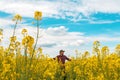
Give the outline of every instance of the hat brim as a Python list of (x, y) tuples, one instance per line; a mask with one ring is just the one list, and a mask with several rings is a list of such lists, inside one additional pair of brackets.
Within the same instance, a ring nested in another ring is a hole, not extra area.
[(63, 50), (59, 51), (62, 52), (66, 52)]

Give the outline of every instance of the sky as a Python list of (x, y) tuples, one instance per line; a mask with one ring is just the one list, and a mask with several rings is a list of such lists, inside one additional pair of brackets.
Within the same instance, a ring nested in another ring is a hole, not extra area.
[(36, 33), (36, 25), (31, 22), (35, 22), (34, 17), (34, 12), (37, 11), (41, 11), (43, 14), (40, 27), (40, 36), (37, 47), (42, 47), (43, 49), (44, 54), (47, 54), (53, 57), (54, 57), (59, 54), (59, 50), (63, 49), (64, 51), (65, 49), (65, 54), (68, 56), (75, 56), (75, 50), (77, 50), (82, 53), (87, 50), (91, 52), (92, 52), (92, 46), (94, 41), (98, 40), (101, 44), (101, 48), (104, 46), (109, 46), (111, 52), (115, 50), (115, 46), (120, 43), (120, 31), (119, 33), (120, 27), (120, 0), (29, 0), (0, 0), (0, 26), (3, 30), (4, 36), (3, 43), (2, 41), (1, 45), (6, 46), (9, 44), (9, 38), (12, 34), (13, 29), (14, 25), (15, 22), (11, 21), (15, 14), (20, 14), (23, 18), (21, 23), (17, 25), (16, 35), (19, 41), (21, 41), (22, 37), (21, 31), (23, 28), (28, 29), (28, 34), (34, 37), (35, 37)]

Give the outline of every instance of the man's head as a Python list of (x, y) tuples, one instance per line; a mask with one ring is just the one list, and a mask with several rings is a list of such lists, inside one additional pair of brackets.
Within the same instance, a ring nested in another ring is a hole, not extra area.
[(60, 55), (64, 55), (65, 50), (64, 52), (64, 50), (61, 50), (59, 51)]

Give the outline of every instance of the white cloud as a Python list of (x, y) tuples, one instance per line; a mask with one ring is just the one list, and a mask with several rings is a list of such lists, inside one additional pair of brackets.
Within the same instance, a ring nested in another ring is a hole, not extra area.
[(81, 39), (83, 39), (83, 37), (83, 33), (75, 32), (68, 32), (68, 29), (63, 26), (59, 26), (61, 27), (57, 27), (53, 28), (51, 27), (45, 30), (44, 31), (43, 37), (42, 37), (40, 42), (44, 41), (44, 43), (50, 43), (48, 42), (54, 43), (58, 44), (55, 46), (79, 46), (83, 44), (85, 42), (83, 40), (81, 42)]
[(120, 41), (120, 38), (118, 37), (109, 37), (105, 35), (106, 36), (91, 36), (87, 37), (88, 40), (92, 42), (96, 40), (106, 42), (115, 42), (113, 41), (117, 42), (115, 41)]
[(31, 0), (33, 1), (25, 0), (16, 0), (18, 1), (12, 0), (0, 0), (0, 11), (1, 11), (13, 14), (19, 13), (20, 14), (23, 16), (29, 17), (33, 17), (33, 15), (34, 11), (39, 10), (43, 12), (43, 16), (46, 17), (60, 18), (64, 19), (68, 19), (76, 22), (77, 21), (82, 20), (84, 16), (84, 18), (89, 18), (91, 14), (99, 12), (104, 13), (120, 13), (120, 0), (103, 0), (105, 1), (101, 0), (78, 0), (77, 2), (70, 0), (63, 1), (63, 0), (62, 1), (56, 0), (57, 1), (39, 0), (40, 1), (36, 0)]
[[(43, 47), (45, 53), (47, 53), (52, 56), (55, 56), (58, 51), (58, 50), (63, 49), (68, 50), (69, 53), (69, 47), (74, 47), (78, 46), (83, 45), (84, 41), (79, 39), (83, 38), (78, 36), (82, 35), (84, 34), (75, 32), (70, 33), (66, 30), (69, 30), (67, 29), (63, 26), (61, 26), (59, 27), (44, 29), (40, 29), (40, 32), (43, 32), (39, 35), (42, 35), (41, 39), (40, 37), (38, 43), (38, 47)], [(36, 37), (35, 33), (36, 35), (36, 27), (31, 27), (26, 25), (20, 24), (19, 24), (16, 30), (16, 35), (18, 40), (21, 41), (22, 37), (23, 37), (21, 33), (21, 31), (24, 27), (25, 28), (27, 29), (29, 34), (35, 38)], [(1, 45), (8, 47), (9, 45), (9, 37), (12, 36), (13, 28), (9, 27), (9, 23), (8, 25), (6, 24), (4, 25), (7, 27), (2, 27), (4, 36), (3, 40)], [(5, 23), (10, 21), (8, 20), (6, 20)], [(59, 31), (59, 33), (55, 32), (58, 31)], [(52, 55), (49, 53), (53, 53)], [(65, 44), (66, 43), (68, 44)]]
[(69, 29), (67, 29), (63, 26), (59, 26), (61, 27), (54, 27), (56, 28), (49, 27), (46, 31), (47, 34), (51, 35), (62, 36), (67, 34), (67, 30)]
[[(120, 0), (115, 0), (117, 1), (111, 0), (83, 0), (83, 5), (87, 6), (87, 9), (89, 12), (97, 12), (110, 13), (120, 13), (120, 8), (119, 10), (120, 4)], [(88, 10), (88, 9), (89, 9), (90, 10)]]
[[(57, 52), (61, 49), (65, 49), (68, 56), (69, 54), (72, 55), (73, 55), (75, 49), (78, 49), (82, 51), (85, 51), (86, 49), (90, 51), (91, 48), (89, 47), (92, 47), (92, 42), (96, 40), (99, 40), (100, 42), (104, 41), (105, 42), (113, 42), (120, 41), (120, 38), (118, 37), (110, 37), (102, 35), (103, 36), (84, 36), (84, 33), (78, 32), (68, 32), (68, 28), (67, 28), (64, 26), (60, 26), (56, 27), (52, 28), (52, 27), (45, 29), (40, 29), (41, 35), (40, 33), (41, 38), (39, 38), (38, 45), (38, 47), (43, 47), (44, 51), (44, 53), (47, 53), (52, 56), (55, 56)], [(7, 46), (8, 46), (9, 42), (9, 38), (12, 34), (13, 30), (14, 29), (8, 26), (12, 24), (12, 22), (8, 20), (2, 20), (1, 18), (1, 21), (5, 21), (3, 22), (8, 24), (3, 24), (2, 26), (6, 25), (5, 26), (7, 27), (2, 27), (4, 33), (4, 37), (2, 45)], [(31, 35), (35, 38), (36, 36), (36, 27), (31, 27), (26, 25), (20, 24), (19, 24), (16, 31), (16, 35), (19, 41), (21, 41), (22, 36), (23, 37), (21, 33), (21, 30), (24, 28), (28, 29), (28, 33)], [(54, 54), (51, 54), (52, 53)]]
[(97, 21), (89, 20), (89, 23), (92, 24), (106, 24), (113, 23), (120, 22), (120, 20), (99, 20)]
[(4, 19), (0, 18), (0, 27), (3, 27), (14, 24), (14, 22), (7, 19)]
[[(74, 21), (74, 22), (82, 20), (86, 20), (84, 21), (91, 19), (90, 16), (91, 14), (99, 12), (104, 13), (120, 13), (120, 0), (97, 0), (79, 0), (76, 2), (75, 2), (68, 0), (57, 0), (53, 1), (45, 0), (30, 0), (32, 1), (26, 0), (0, 0), (0, 11), (1, 11), (12, 14), (17, 14), (17, 13), (25, 17), (33, 17), (34, 11), (39, 10), (43, 12), (43, 17), (47, 17), (67, 19)], [(87, 45), (85, 44), (91, 43), (96, 40), (109, 42), (120, 41), (120, 38), (118, 37), (112, 37), (101, 35), (103, 36), (84, 36), (84, 33), (80, 32), (68, 32), (68, 28), (66, 28), (63, 26), (60, 26), (56, 27), (51, 27), (47, 29), (40, 29), (42, 33), (42, 37), (39, 40), (38, 45), (39, 43), (38, 47), (41, 46), (44, 48), (44, 52), (49, 54), (52, 55), (57, 55), (55, 54), (59, 51), (57, 50), (63, 49), (71, 55), (73, 54), (75, 49), (78, 49), (82, 51), (87, 49), (90, 50), (91, 44)], [(0, 19), (0, 27), (4, 29), (4, 38), (2, 46), (3, 45), (8, 45), (9, 43), (9, 38), (12, 34), (13, 29), (9, 26), (15, 23), (10, 20), (6, 19)], [(27, 25), (22, 25), (24, 24), (20, 25), (19, 26), (16, 31), (16, 35), (17, 35), (20, 41), (22, 36), (21, 33), (22, 28), (24, 28), (28, 29), (29, 34), (33, 36), (34, 38), (36, 35), (36, 27), (31, 27)], [(120, 22), (119, 20), (115, 20), (117, 21), (90, 21), (91, 24), (98, 24)], [(83, 17), (87, 18), (89, 19), (84, 19)]]

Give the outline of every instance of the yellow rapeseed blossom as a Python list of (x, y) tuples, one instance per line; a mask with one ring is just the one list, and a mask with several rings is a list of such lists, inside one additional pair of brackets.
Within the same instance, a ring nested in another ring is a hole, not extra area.
[(18, 40), (16, 43), (16, 46), (19, 46), (20, 44), (20, 42)]
[(102, 52), (108, 52), (109, 50), (108, 46), (104, 46), (101, 51)]
[(22, 32), (20, 33), (25, 34), (27, 33), (27, 29), (22, 29)]
[(116, 47), (116, 50), (120, 50), (120, 45), (119, 43)]
[[(39, 58), (37, 54), (36, 53), (33, 60), (31, 64), (31, 67), (29, 64), (31, 55), (33, 51), (33, 47), (32, 46), (34, 42), (34, 41), (33, 37), (29, 36), (25, 36), (22, 41), (22, 43), (16, 41), (14, 46), (13, 44), (12, 47), (16, 49), (8, 55), (6, 55), (6, 51), (8, 51), (3, 47), (1, 45), (0, 50), (0, 64), (1, 62), (0, 70), (1, 74), (0, 75), (0, 79), (3, 80), (8, 79), (17, 80), (15, 79), (32, 80), (58, 80), (56, 79), (63, 80), (65, 76), (67, 80), (73, 79), (78, 80), (83, 80), (81, 79), (90, 80), (108, 80), (106, 79), (118, 80), (120, 79), (119, 77), (120, 71), (119, 73), (120, 65), (120, 58), (116, 52), (109, 54), (110, 55), (106, 54), (108, 56), (104, 56), (104, 58), (99, 59), (98, 55), (96, 56), (91, 56), (83, 58), (72, 58), (72, 61), (66, 62), (64, 65), (57, 62), (59, 61), (55, 60), (51, 60), (50, 57), (45, 56), (43, 53)], [(20, 44), (25, 45), (29, 45), (27, 49), (27, 53), (29, 53), (27, 57), (23, 55), (23, 52), (21, 51), (15, 51), (17, 50), (15, 45), (17, 45), (21, 46), (20, 45)], [(102, 50), (103, 52), (108, 50), (108, 47), (104, 45), (103, 49), (98, 53), (102, 54)], [(41, 52), (42, 52), (42, 48), (41, 47), (34, 51), (37, 52), (38, 50)], [(89, 52), (87, 50), (84, 54), (85, 56), (89, 55)], [(17, 77), (14, 77), (15, 76)]]
[(3, 29), (0, 29), (0, 35), (3, 35)]
[(42, 53), (43, 49), (41, 48), (42, 47), (38, 48), (38, 50), (42, 55), (43, 51)]
[(16, 14), (13, 19), (14, 22), (16, 20), (21, 21), (22, 19), (21, 15), (17, 14)]
[(0, 29), (0, 43), (2, 41), (3, 37), (3, 29)]
[(37, 20), (41, 20), (42, 18), (42, 12), (38, 11), (35, 11), (34, 16), (35, 19)]
[(103, 46), (105, 47), (102, 47), (101, 51), (102, 55), (101, 53), (102, 57), (102, 58), (108, 55), (109, 54), (109, 50), (108, 46)]
[(119, 56), (120, 58), (120, 44), (118, 44), (115, 49), (117, 53)]
[[(70, 57), (72, 58), (71, 61), (68, 61), (64, 64), (63, 65), (60, 61), (59, 63), (57, 59), (57, 56), (55, 60), (51, 57), (41, 52), (43, 51), (42, 47), (41, 47), (37, 49), (33, 46), (34, 42), (34, 38), (32, 36), (28, 35), (24, 35), (22, 41), (17, 41), (16, 38), (18, 36), (14, 36), (15, 34), (10, 38), (10, 42), (11, 42), (9, 47), (0, 46), (0, 80), (65, 80), (63, 79), (70, 80), (120, 80), (120, 44), (118, 44), (113, 52), (109, 52), (109, 47), (107, 46), (102, 47), (102, 49), (100, 49), (100, 43), (99, 41), (95, 41), (93, 44), (93, 51), (95, 54), (96, 55), (91, 55), (91, 53), (87, 51), (86, 51), (82, 54), (77, 50), (75, 51), (77, 55), (74, 57)], [(42, 12), (36, 11), (35, 13), (35, 17), (33, 17), (37, 20), (41, 20), (42, 16)], [(14, 18), (16, 19), (14, 20), (20, 20), (22, 19), (20, 15), (16, 15)], [(28, 30), (24, 29), (22, 30), (22, 34), (26, 34)], [(1, 30), (0, 35), (3, 35)], [(34, 53), (33, 57), (32, 58), (33, 51)], [(15, 33), (15, 29), (14, 28), (14, 33)], [(42, 54), (37, 54), (37, 53), (41, 53)], [(101, 57), (102, 55), (102, 59)]]
[(98, 41), (94, 41), (93, 45), (96, 46), (100, 46), (100, 42)]
[(33, 37), (28, 35), (29, 36), (25, 36), (22, 40), (22, 45), (30, 47), (33, 46), (34, 42), (34, 38)]
[(15, 42), (17, 38), (15, 37), (17, 36), (12, 36), (14, 37), (10, 37), (10, 41), (13, 42)]

